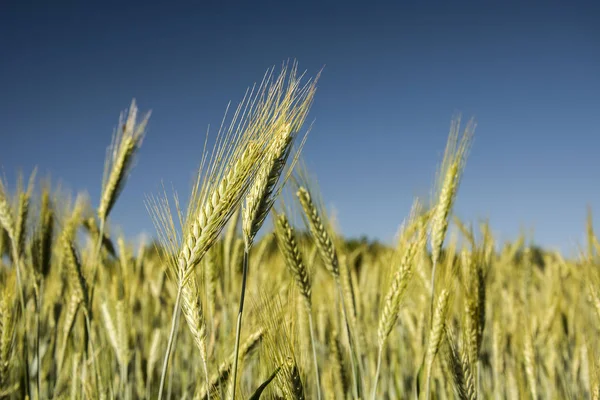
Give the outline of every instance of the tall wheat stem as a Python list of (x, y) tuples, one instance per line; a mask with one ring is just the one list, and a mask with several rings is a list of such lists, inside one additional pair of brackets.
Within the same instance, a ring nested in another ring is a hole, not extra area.
[(432, 323), (434, 310), (435, 290), (435, 276), (437, 264), (437, 260), (436, 259), (433, 263), (431, 281), (431, 289), (430, 310), (430, 324)]
[(92, 277), (92, 282), (90, 290), (90, 304), (93, 304), (93, 300), (95, 284), (98, 268), (98, 267), (101, 262), (101, 255), (102, 243), (104, 235), (105, 225), (105, 220), (100, 220), (99, 234), (95, 246), (92, 261), (92, 268), (93, 270), (91, 275)]
[(164, 359), (159, 388), (158, 399), (162, 399), (163, 392), (167, 369), (174, 337), (178, 315), (180, 310), (180, 304), (182, 289), (181, 283), (178, 287), (177, 295), (175, 303), (173, 310), (173, 314), (171, 328), (166, 351)]
[(238, 362), (239, 347), (241, 330), (242, 322), (242, 317), (244, 305), (246, 286), (248, 269), (248, 265), (249, 247), (245, 246), (244, 250), (243, 261), (243, 267), (242, 284), (240, 297), (239, 308), (236, 327), (236, 335), (234, 353), (233, 376), (232, 385), (231, 400), (235, 400), (236, 385)]
[(95, 376), (95, 384), (94, 386), (97, 394), (99, 394), (99, 382), (100, 376), (97, 365), (95, 361), (96, 356), (92, 338), (92, 332), (91, 327), (90, 316), (87, 309), (84, 316), (85, 320), (86, 328), (88, 332), (88, 340), (90, 348), (93, 368)]
[(321, 400), (321, 391), (319, 371), (318, 363), (317, 358), (315, 341), (314, 334), (314, 328), (312, 314), (309, 309), (307, 310), (308, 314), (311, 343), (312, 347), (313, 359), (315, 371), (315, 377), (317, 386), (317, 390), (318, 400)]
[(346, 305), (342, 291), (341, 286), (339, 279), (336, 279), (336, 284), (338, 288), (338, 295), (340, 296), (342, 308), (343, 317), (345, 322), (346, 333), (348, 338), (349, 346), (349, 352), (352, 372), (354, 384), (354, 393), (355, 399), (360, 399), (360, 389), (359, 380), (356, 367), (355, 360), (355, 355), (353, 341), (349, 324), (347, 313)]
[[(22, 282), (21, 271), (22, 264), (20, 255), (15, 243), (12, 239), (12, 248), (13, 259), (15, 263), (14, 267), (15, 267), (19, 295), (19, 299), (22, 312), (22, 318), (25, 318), (26, 313), (24, 295), (24, 287)], [(25, 334), (24, 336), (23, 341), (23, 356), (25, 364), (25, 368), (26, 388), (26, 392), (27, 396), (31, 397), (30, 388), (30, 375), (28, 355), (28, 342)]]
[(378, 349), (378, 351), (377, 364), (375, 377), (372, 392), (372, 397), (371, 395), (372, 400), (376, 399), (377, 386), (379, 378), (382, 360), (382, 358), (383, 344), (381, 344)]
[(37, 365), (37, 398), (41, 400), (40, 393), (40, 389), (42, 385), (41, 368), (40, 342), (40, 317), (42, 305), (42, 292), (43, 282), (41, 279), (37, 296), (36, 325), (36, 343)]
[[(172, 396), (173, 382), (173, 369), (169, 369), (169, 377), (167, 385), (167, 399), (171, 400)], [(175, 331), (172, 346), (176, 348), (176, 345), (179, 338), (179, 336), (181, 332), (179, 328), (179, 324), (180, 312), (178, 312), (177, 317), (175, 321)]]

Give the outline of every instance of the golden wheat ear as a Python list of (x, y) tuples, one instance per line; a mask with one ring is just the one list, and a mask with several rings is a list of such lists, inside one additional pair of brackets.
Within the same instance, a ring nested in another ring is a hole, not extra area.
[[(312, 347), (313, 365), (315, 377), (315, 384), (317, 388), (317, 398), (321, 399), (322, 395), (318, 360), (316, 347), (314, 323), (312, 313), (312, 287), (311, 276), (308, 268), (303, 259), (302, 250), (295, 230), (290, 223), (286, 214), (285, 206), (281, 205), (283, 210), (279, 212), (275, 212), (273, 217), (275, 236), (277, 240), (278, 246), (284, 258), (287, 267), (294, 280), (296, 286), (302, 297), (302, 303), (308, 321), (311, 347)], [(305, 317), (302, 313), (299, 318)]]
[[(270, 148), (253, 184), (249, 191), (243, 212), (242, 225), (246, 247), (250, 247), (256, 235), (260, 229), (274, 202), (291, 173), (306, 139), (305, 135), (288, 169), (288, 173), (282, 181), (280, 178), (286, 166), (297, 136), (307, 116), (314, 98), (319, 75), (315, 79), (309, 80), (302, 88), (296, 73), (296, 64), (294, 64), (288, 78), (287, 88), (281, 90), (281, 100), (273, 128), (275, 136)], [(286, 71), (285, 67), (279, 79), (285, 78)]]
[(280, 368), (280, 372), (275, 379), (275, 386), (286, 398), (295, 399), (304, 399), (304, 387), (299, 364), (298, 338), (295, 326), (296, 321), (293, 317), (297, 304), (293, 291), (288, 291), (287, 299), (283, 299), (278, 295), (271, 296), (265, 293), (261, 294), (260, 299), (254, 307), (258, 312), (258, 323), (265, 328), (265, 335), (262, 348), (265, 360), (270, 370)]
[(338, 257), (334, 242), (327, 228), (326, 223), (322, 218), (322, 210), (318, 209), (309, 190), (305, 187), (300, 187), (297, 192), (298, 199), (302, 207), (307, 224), (315, 242), (325, 266), (335, 279), (339, 279), (340, 274)]
[(275, 231), (278, 245), (284, 257), (287, 266), (293, 278), (295, 283), (303, 298), (308, 312), (310, 312), (311, 306), (311, 285), (309, 273), (303, 261), (301, 251), (297, 241), (294, 228), (290, 225), (289, 221), (285, 213), (279, 214), (275, 213)]
[(39, 247), (36, 251), (39, 256), (39, 264), (38, 271), (43, 277), (47, 276), (50, 270), (52, 248), (55, 224), (55, 214), (50, 197), (49, 186), (48, 186), (43, 189), (42, 196), (42, 200), (39, 218), (38, 239), (39, 237)]
[(361, 396), (365, 386), (363, 379), (365, 375), (363, 369), (360, 342), (356, 340), (352, 331), (357, 329), (356, 324), (350, 322), (356, 322), (355, 307), (355, 300), (348, 271), (345, 265), (340, 268), (340, 260), (344, 262), (344, 258), (340, 259), (336, 245), (336, 239), (331, 221), (327, 216), (318, 192), (316, 180), (311, 179), (306, 168), (302, 166), (294, 180), (297, 187), (296, 195), (303, 211), (303, 217), (318, 250), (325, 267), (334, 279), (340, 302), (348, 344), (348, 351), (352, 370), (354, 394), (355, 398)]
[[(470, 366), (464, 364), (458, 351), (456, 341), (455, 335), (449, 327), (444, 327), (442, 348), (444, 361), (447, 365), (447, 372), (451, 379), (455, 395), (459, 400), (472, 400), (476, 399), (472, 377), (470, 370)], [(465, 375), (465, 367), (468, 368), (469, 373)]]
[(0, 178), (0, 226), (3, 228), (12, 244), (16, 240), (15, 231), (15, 223), (13, 211), (10, 202), (9, 196), (6, 190), (4, 182)]
[(15, 238), (18, 256), (23, 257), (25, 250), (28, 226), (31, 197), (33, 191), (36, 173), (35, 168), (30, 176), (28, 184), (26, 189), (22, 187), (22, 177), (19, 177), (17, 193), (17, 205), (16, 209), (17, 211), (15, 225)]
[(123, 189), (134, 162), (135, 156), (141, 145), (144, 137), (147, 124), (150, 116), (150, 111), (138, 123), (137, 119), (138, 109), (135, 100), (133, 100), (129, 109), (126, 120), (121, 116), (118, 127), (112, 141), (111, 145), (107, 151), (100, 203), (97, 211), (101, 226), (103, 226), (118, 197)]
[[(193, 291), (186, 289), (195, 268), (214, 244), (225, 226), (253, 185), (265, 160), (281, 147), (281, 139), (286, 145), (277, 158), (286, 157), (288, 139), (282, 139), (281, 127), (293, 126), (285, 131), (286, 135), (298, 129), (295, 125), (303, 119), (302, 107), (295, 103), (296, 86), (292, 85), (292, 99), (284, 95), (285, 72), (273, 81), (272, 73), (268, 73), (255, 94), (254, 89), (241, 102), (230, 123), (221, 125), (212, 153), (204, 152), (185, 216), (178, 212), (182, 226), (181, 235), (175, 227), (174, 220), (167, 200), (150, 200), (149, 208), (165, 249), (176, 250), (165, 257), (171, 276), (175, 278), (178, 286), (174, 316), (178, 314), (180, 300), (189, 305), (198, 303)], [(163, 369), (166, 371), (174, 330), (174, 318)], [(193, 332), (199, 332), (196, 315), (190, 326)], [(235, 383), (237, 360), (235, 356), (233, 373)], [(163, 390), (165, 372), (163, 372), (159, 393)], [(236, 349), (239, 349), (239, 328), (236, 337)], [(259, 205), (258, 219), (262, 218)], [(176, 208), (180, 209), (176, 200)]]
[(62, 263), (66, 274), (68, 286), (73, 298), (75, 298), (77, 303), (82, 303), (85, 311), (89, 313), (90, 309), (88, 286), (83, 274), (82, 269), (81, 260), (75, 245), (77, 231), (80, 225), (83, 211), (85, 205), (83, 197), (78, 196), (74, 209), (70, 217), (65, 224), (60, 240)]
[(16, 280), (16, 274), (13, 272), (4, 276), (4, 279), (0, 280), (2, 287), (0, 290), (0, 389), (4, 389), (8, 387), (10, 372), (14, 364), (13, 356), (13, 352), (15, 348), (16, 336), (15, 334), (17, 326), (17, 307), (15, 286)]
[(474, 120), (470, 120), (467, 124), (459, 142), (459, 134), (461, 127), (461, 117), (456, 117), (452, 122), (448, 141), (436, 184), (436, 197), (437, 201), (431, 219), (431, 231), (430, 235), (431, 245), (432, 259), (434, 266), (438, 262), (448, 225), (448, 218), (453, 206), (456, 197), (471, 144), (476, 125)]

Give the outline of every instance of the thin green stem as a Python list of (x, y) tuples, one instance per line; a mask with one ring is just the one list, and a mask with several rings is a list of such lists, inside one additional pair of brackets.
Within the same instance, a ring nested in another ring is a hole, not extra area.
[(14, 265), (16, 273), (17, 282), (19, 290), (19, 297), (21, 308), (23, 315), (25, 315), (24, 287), (22, 282), (21, 271), (21, 258), (19, 254), (19, 250), (13, 242), (12, 247), (12, 252)]
[(176, 327), (176, 321), (179, 313), (180, 307), (179, 308), (180, 303), (182, 290), (182, 286), (178, 284), (178, 289), (175, 304), (173, 309), (173, 313), (170, 333), (167, 345), (167, 347), (164, 359), (159, 388), (158, 399), (161, 400), (162, 398), (168, 365)]
[(372, 400), (376, 399), (377, 388), (382, 360), (383, 343), (379, 346), (378, 353), (378, 358), (376, 371), (375, 378), (372, 391)]
[(425, 399), (428, 400), (430, 399), (430, 374), (431, 370), (428, 366), (426, 372), (427, 375), (426, 386), (426, 395)]
[(315, 371), (315, 378), (317, 386), (317, 390), (318, 400), (321, 400), (321, 390), (320, 381), (319, 370), (316, 351), (316, 347), (314, 335), (314, 330), (312, 314), (309, 307), (307, 310), (308, 315), (310, 335), (313, 355), (313, 359)]
[(128, 390), (127, 373), (127, 365), (122, 363), (120, 363), (120, 384), (121, 388), (120, 390), (125, 399), (129, 398), (130, 397), (127, 388)]
[(338, 293), (340, 297), (342, 306), (343, 317), (345, 322), (346, 332), (348, 340), (349, 346), (349, 353), (354, 384), (354, 391), (355, 399), (360, 399), (360, 387), (358, 375), (355, 362), (354, 349), (352, 336), (348, 319), (347, 314), (346, 306), (341, 286), (339, 279), (336, 279), (336, 283), (338, 288)]
[(92, 279), (90, 287), (90, 308), (93, 303), (93, 299), (94, 293), (95, 283), (97, 276), (98, 266), (101, 261), (101, 255), (102, 243), (104, 235), (105, 225), (105, 221), (101, 219), (100, 223), (99, 232), (98, 238), (95, 245), (94, 253), (92, 261)]
[(437, 264), (438, 263), (434, 261), (432, 269), (431, 282), (431, 290), (430, 311), (430, 324), (432, 323), (434, 308), (435, 285), (435, 276)]
[[(433, 323), (434, 304), (435, 296), (435, 276), (437, 264), (437, 261), (433, 263), (431, 279), (431, 290), (430, 313), (430, 325), (434, 324)], [(426, 373), (427, 371), (426, 390), (426, 400), (430, 400), (430, 388), (431, 372), (431, 368), (428, 367)]]
[[(178, 311), (175, 322), (175, 332), (173, 340), (172, 347), (176, 348), (179, 336), (181, 334), (181, 330), (179, 328), (180, 311)], [(167, 399), (171, 400), (172, 396), (173, 382), (173, 378), (174, 370), (170, 368), (169, 373), (169, 377), (167, 385)]]
[(37, 295), (36, 320), (36, 344), (37, 366), (37, 388), (36, 386), (37, 394), (37, 398), (41, 400), (40, 393), (41, 388), (42, 384), (42, 379), (40, 345), (40, 318), (42, 303), (42, 287), (44, 281), (40, 280), (39, 289)]
[(481, 373), (479, 360), (477, 357), (476, 364), (476, 399), (480, 398), (479, 397), (479, 393), (481, 393), (480, 389), (480, 373)]
[[(21, 305), (22, 318), (25, 318), (26, 312), (24, 294), (25, 289), (23, 285), (21, 274), (21, 270), (22, 264), (19, 250), (16, 243), (12, 240), (12, 250), (14, 266), (15, 268), (19, 295), (20, 307)], [(31, 397), (30, 388), (30, 375), (28, 353), (28, 342), (26, 333), (25, 331), (23, 338), (23, 354), (25, 366), (26, 389), (26, 393), (29, 398)]]
[(205, 383), (207, 390), (207, 394), (206, 396), (207, 400), (210, 400), (210, 385), (208, 371), (207, 363), (206, 359), (203, 359), (203, 364), (205, 379)]
[(88, 341), (90, 348), (93, 368), (95, 376), (95, 385), (96, 393), (99, 394), (99, 381), (100, 377), (99, 373), (95, 359), (96, 355), (93, 343), (91, 325), (90, 318), (87, 311), (84, 309), (85, 324), (87, 331), (87, 335)]
[(231, 400), (235, 399), (236, 386), (238, 363), (238, 359), (240, 339), (241, 333), (242, 319), (245, 296), (246, 287), (248, 270), (248, 255), (250, 250), (249, 246), (245, 246), (244, 250), (243, 261), (243, 268), (242, 283), (236, 329), (236, 334), (234, 354), (233, 376), (232, 385)]

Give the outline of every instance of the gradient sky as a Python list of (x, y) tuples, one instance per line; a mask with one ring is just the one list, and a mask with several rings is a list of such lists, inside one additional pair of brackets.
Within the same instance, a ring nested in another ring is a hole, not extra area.
[(309, 168), (318, 178), (326, 205), (335, 208), (340, 227), (346, 234), (390, 240), (409, 211), (414, 195), (429, 195), (443, 152), (451, 119), (455, 111), (477, 119), (478, 125), (455, 210), (462, 219), (488, 218), (500, 240), (515, 238), (521, 228), (534, 231), (536, 243), (569, 251), (582, 242), (588, 203), (600, 215), (600, 6), (578, 2), (433, 2), (429, 1), (361, 2), (226, 2), (210, 1), (190, 3), (160, 2), (43, 2), (5, 1), (0, 6), (0, 169), (12, 185), (19, 169), (28, 174), (36, 164), (42, 177), (48, 174), (72, 190), (86, 189), (97, 206), (101, 184), (104, 156), (119, 115), (135, 96), (141, 110), (153, 110), (148, 132), (131, 177), (111, 216), (130, 235), (155, 232), (144, 205), (144, 195), (157, 192), (162, 179), (186, 197), (200, 157), (207, 127), (215, 134), (229, 100), (239, 102), (246, 88), (261, 79), (267, 68), (295, 58), (311, 76), (325, 66), (309, 121), (315, 121), (303, 153)]

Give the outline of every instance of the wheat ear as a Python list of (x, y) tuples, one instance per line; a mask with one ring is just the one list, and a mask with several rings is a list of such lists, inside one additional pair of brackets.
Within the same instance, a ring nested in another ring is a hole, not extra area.
[(11, 244), (11, 254), (16, 274), (20, 305), (23, 313), (25, 312), (25, 297), (24, 292), (25, 290), (22, 275), (24, 267), (22, 266), (21, 257), (22, 252), (19, 246), (19, 237), (20, 233), (13, 215), (9, 200), (2, 180), (0, 180), (0, 224), (4, 229), (6, 231)]
[[(213, 244), (252, 184), (260, 167), (260, 161), (270, 152), (273, 141), (274, 116), (280, 105), (277, 87), (284, 82), (280, 79), (272, 83), (269, 74), (254, 98), (252, 93), (244, 99), (238, 108), (229, 127), (220, 129), (215, 146), (209, 159), (204, 152), (196, 183), (193, 188), (183, 226), (183, 230), (181, 240), (176, 233), (168, 205), (151, 202), (150, 207), (153, 218), (166, 249), (177, 256), (166, 255), (168, 268), (178, 284), (178, 300), (182, 290), (193, 270)], [(176, 307), (173, 313), (173, 321), (164, 362), (159, 394), (161, 398), (175, 328), (174, 323), (179, 311), (179, 301), (176, 301)], [(237, 334), (236, 347), (240, 346)], [(209, 165), (204, 168), (205, 161)]]
[(455, 118), (452, 123), (450, 132), (437, 184), (437, 202), (433, 210), (431, 218), (431, 230), (430, 234), (431, 248), (431, 254), (433, 266), (431, 281), (432, 292), (431, 296), (430, 315), (433, 316), (433, 308), (435, 289), (436, 270), (439, 260), (448, 225), (448, 218), (453, 206), (465, 165), (473, 134), (475, 128), (475, 124), (473, 120), (469, 121), (459, 143), (458, 139), (461, 122), (460, 118)]
[(453, 386), (456, 397), (461, 400), (472, 400), (468, 395), (468, 391), (465, 384), (465, 377), (463, 371), (462, 361), (456, 347), (455, 338), (448, 327), (444, 327), (444, 341), (443, 348), (444, 354), (443, 354), (449, 366), (449, 372), (452, 379)]
[(3, 287), (0, 291), (0, 388), (6, 388), (8, 384), (9, 373), (11, 368), (11, 354), (15, 346), (16, 313), (15, 290), (14, 282), (15, 278), (15, 274), (9, 274), (2, 283)]
[[(292, 148), (294, 141), (310, 108), (315, 91), (316, 80), (310, 82), (303, 88), (299, 88), (299, 80), (296, 76), (296, 68), (295, 63), (288, 80), (288, 85), (286, 89), (281, 89), (287, 73), (285, 66), (279, 77), (274, 91), (277, 101), (272, 120), (264, 128), (273, 132), (274, 137), (265, 155), (265, 161), (262, 167), (258, 170), (256, 178), (250, 187), (245, 206), (242, 212), (242, 228), (245, 245), (244, 249), (242, 285), (239, 304), (238, 319), (236, 327), (236, 335), (235, 348), (239, 347), (247, 278), (249, 254), (254, 238), (260, 229), (274, 202), (281, 189), (278, 185)], [(232, 400), (235, 398), (235, 389), (237, 374), (237, 358), (234, 362)], [(292, 163), (291, 168), (297, 159), (297, 156)]]
[(315, 370), (315, 376), (317, 387), (317, 395), (319, 400), (322, 398), (318, 363), (317, 358), (311, 302), (311, 283), (309, 274), (307, 268), (302, 259), (301, 251), (297, 242), (293, 227), (291, 226), (284, 212), (275, 216), (275, 230), (278, 244), (280, 249), (284, 256), (288, 269), (293, 277), (296, 285), (302, 296), (306, 312), (308, 316), (312, 350), (313, 354), (313, 362)]
[(397, 320), (400, 306), (402, 299), (412, 275), (412, 265), (416, 250), (417, 244), (412, 242), (406, 250), (399, 267), (393, 277), (392, 282), (384, 301), (384, 306), (379, 320), (378, 331), (378, 351), (376, 372), (372, 392), (372, 400), (376, 398), (377, 385), (381, 366), (383, 349), (385, 342)]
[(144, 138), (146, 126), (150, 116), (148, 112), (138, 124), (137, 119), (138, 110), (135, 100), (133, 100), (129, 109), (127, 118), (123, 121), (123, 116), (120, 117), (119, 125), (110, 147), (107, 153), (101, 198), (98, 210), (98, 216), (102, 228), (117, 199), (123, 189), (125, 182), (133, 164), (136, 153), (139, 149)]
[[(230, 375), (235, 354), (232, 352), (228, 358), (220, 365), (216, 373), (214, 373), (209, 381), (209, 387), (204, 387), (199, 391), (195, 397), (197, 399), (206, 399), (209, 393), (225, 383)], [(238, 357), (243, 358), (254, 349), (255, 349), (264, 337), (264, 329), (261, 328), (256, 331), (247, 337), (245, 341), (241, 344)]]
[(360, 395), (362, 386), (356, 364), (355, 359), (360, 363), (360, 358), (355, 353), (354, 342), (350, 327), (350, 323), (344, 294), (342, 288), (340, 277), (340, 269), (338, 255), (333, 240), (325, 226), (319, 210), (313, 201), (311, 194), (306, 187), (300, 186), (296, 194), (304, 212), (305, 219), (327, 270), (331, 273), (336, 283), (337, 291), (341, 301), (342, 309), (349, 346), (349, 353), (354, 383), (354, 394), (357, 399)]

